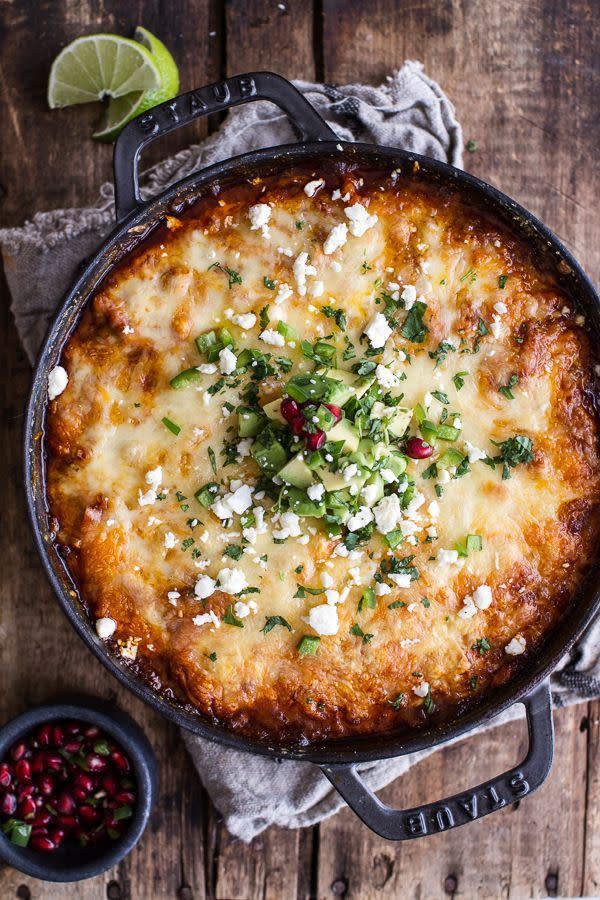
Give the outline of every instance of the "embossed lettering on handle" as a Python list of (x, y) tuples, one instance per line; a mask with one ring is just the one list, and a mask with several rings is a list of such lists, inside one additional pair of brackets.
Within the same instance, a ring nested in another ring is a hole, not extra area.
[(550, 771), (553, 754), (552, 702), (548, 682), (544, 682), (522, 701), (526, 708), (529, 745), (525, 759), (511, 770), (476, 787), (441, 801), (402, 811), (392, 809), (384, 805), (363, 781), (355, 765), (334, 764), (321, 767), (323, 772), (365, 824), (382, 837), (392, 840), (408, 840), (447, 830), (476, 820), (526, 796), (541, 785)]
[(138, 164), (142, 149), (160, 136), (168, 133), (205, 115), (224, 111), (234, 106), (256, 100), (266, 100), (274, 103), (284, 111), (299, 138), (304, 141), (334, 141), (337, 137), (312, 106), (292, 84), (278, 75), (266, 71), (241, 75), (188, 92), (155, 107), (128, 123), (119, 136), (115, 145), (113, 163), (114, 171), (116, 216), (118, 222), (133, 212), (141, 203), (138, 181)]

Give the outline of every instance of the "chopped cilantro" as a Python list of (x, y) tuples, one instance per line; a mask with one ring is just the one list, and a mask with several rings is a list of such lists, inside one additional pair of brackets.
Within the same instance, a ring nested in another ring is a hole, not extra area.
[(209, 271), (214, 268), (222, 272), (228, 276), (228, 286), (230, 289), (236, 284), (242, 284), (242, 278), (238, 272), (219, 262), (215, 262), (208, 267)]
[(500, 289), (504, 289), (506, 285), (508, 277), (507, 275), (500, 275), (498, 278), (498, 285)]
[(265, 616), (266, 620), (265, 624), (261, 630), (262, 633), (267, 634), (277, 625), (279, 625), (285, 628), (291, 632), (292, 628), (285, 618), (279, 615), (272, 616)]
[(356, 623), (350, 628), (349, 633), (355, 636), (362, 638), (362, 643), (370, 643), (375, 634), (369, 633), (365, 633), (359, 625)]
[(491, 649), (491, 645), (486, 637), (478, 638), (476, 642), (471, 648), (476, 651), (481, 655), (483, 655)]
[(417, 301), (409, 311), (405, 320), (400, 330), (403, 337), (406, 339), (416, 343), (423, 343), (425, 337), (429, 330), (423, 321), (423, 317), (427, 308), (426, 304), (421, 301)]
[(478, 142), (472, 139), (467, 142), (466, 147), (467, 151), (471, 153), (473, 153), (477, 150), (478, 146)]
[(222, 618), (222, 621), (226, 624), (237, 627), (241, 628), (245, 627), (242, 621), (236, 617), (233, 611), (233, 606), (234, 605), (230, 604)]
[(207, 453), (211, 464), (212, 470), (216, 476), (217, 471), (217, 467), (216, 458), (214, 451), (212, 447), (208, 447)]
[(270, 279), (266, 276), (264, 276), (263, 279), (263, 283), (266, 288), (271, 290), (275, 290), (276, 288), (276, 283), (274, 280)]
[(224, 551), (224, 554), (236, 561), (240, 559), (243, 553), (243, 550), (241, 546), (232, 544), (227, 546)]
[(404, 703), (405, 699), (405, 693), (399, 693), (395, 698), (386, 700), (386, 703), (391, 706), (395, 710), (399, 710)]
[(514, 395), (512, 392), (512, 388), (516, 386), (518, 382), (518, 377), (516, 373), (513, 373), (510, 377), (506, 385), (499, 387), (499, 392), (506, 398), (510, 400), (514, 399)]

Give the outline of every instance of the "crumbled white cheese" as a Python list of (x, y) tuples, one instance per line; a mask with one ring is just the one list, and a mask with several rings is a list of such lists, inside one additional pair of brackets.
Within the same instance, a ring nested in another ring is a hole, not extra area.
[(279, 332), (274, 329), (265, 329), (258, 337), (265, 343), (271, 346), (282, 347), (285, 345), (285, 339)]
[(484, 610), (488, 608), (492, 603), (493, 597), (491, 589), (487, 584), (483, 584), (476, 588), (476, 589), (473, 593), (473, 601), (477, 608)]
[(509, 655), (515, 656), (520, 655), (525, 652), (526, 647), (526, 643), (525, 638), (520, 635), (515, 636), (505, 648), (505, 652)]
[(390, 469), (382, 468), (379, 473), (385, 484), (390, 484), (398, 480), (398, 476)]
[(326, 589), (325, 594), (326, 600), (329, 605), (335, 605), (340, 603), (341, 601), (340, 595), (338, 591), (331, 589)]
[(464, 599), (464, 605), (458, 613), (458, 616), (463, 619), (469, 619), (477, 614), (477, 608), (473, 601), (472, 596), (466, 596)]
[(212, 623), (216, 628), (220, 628), (221, 622), (212, 610), (206, 613), (197, 615), (192, 618), (193, 624), (197, 626), (201, 626), (205, 624)]
[(401, 294), (401, 298), (404, 302), (404, 308), (409, 311), (413, 306), (416, 301), (417, 296), (416, 287), (412, 285), (406, 285), (403, 289)]
[(143, 494), (141, 489), (138, 489), (138, 504), (141, 506), (152, 505), (156, 502), (157, 496), (157, 492), (151, 488)]
[(475, 463), (476, 461), (483, 460), (487, 457), (487, 453), (479, 448), (475, 446), (468, 441), (466, 441), (465, 446), (467, 450), (468, 458), (469, 463)]
[(323, 572), (320, 577), (322, 586), (326, 588), (329, 588), (333, 587), (334, 581), (333, 577), (327, 572)]
[(298, 289), (298, 293), (303, 297), (306, 293), (306, 280), (308, 276), (313, 276), (317, 274), (316, 268), (312, 265), (308, 264), (308, 254), (306, 251), (302, 251), (296, 259), (293, 265), (293, 271), (296, 281)]
[(288, 510), (278, 517), (278, 528), (273, 531), (273, 537), (278, 540), (284, 540), (290, 537), (297, 537), (301, 535), (300, 520), (299, 516), (293, 512)]
[(396, 494), (391, 494), (388, 496), (384, 496), (374, 508), (374, 514), (377, 530), (382, 534), (386, 534), (393, 530), (397, 525), (401, 515), (400, 501)]
[(304, 188), (304, 192), (307, 196), (311, 198), (315, 195), (317, 191), (325, 185), (325, 180), (321, 178), (321, 179), (314, 180), (307, 183)]
[(377, 223), (378, 219), (377, 215), (373, 215), (369, 214), (366, 208), (362, 204), (358, 202), (349, 207), (346, 207), (344, 211), (346, 216), (350, 222), (350, 231), (353, 236), (360, 237), (369, 229)]
[(68, 375), (65, 369), (60, 365), (55, 367), (49, 372), (48, 379), (48, 397), (51, 402), (53, 400), (58, 396), (63, 393), (67, 386), (68, 382)]
[(102, 617), (96, 620), (95, 626), (97, 634), (102, 640), (107, 640), (114, 634), (117, 624), (115, 620), (109, 617)]
[(310, 292), (312, 297), (317, 298), (322, 296), (324, 292), (324, 285), (323, 281), (319, 280), (320, 281), (316, 281), (312, 284)]
[(175, 547), (177, 542), (175, 535), (170, 531), (165, 533), (164, 538), (164, 545), (166, 549), (171, 549)]
[(250, 450), (254, 442), (254, 438), (243, 438), (238, 442), (236, 450), (237, 450), (237, 461), (239, 462), (250, 455)]
[(203, 363), (196, 368), (202, 374), (211, 375), (217, 373), (217, 366), (213, 363)]
[(372, 484), (368, 484), (363, 487), (361, 491), (361, 495), (367, 505), (372, 507), (380, 493), (380, 488), (378, 484), (374, 483)]
[(458, 551), (455, 550), (439, 549), (436, 558), (439, 565), (447, 564), (449, 565), (458, 563), (459, 556)]
[(246, 313), (232, 316), (232, 322), (237, 325), (244, 330), (249, 330), (254, 327), (257, 318), (254, 313)]
[(279, 305), (281, 304), (291, 296), (292, 296), (293, 292), (289, 285), (283, 281), (279, 286), (277, 293), (274, 299), (274, 304)]
[(219, 588), (224, 592), (230, 594), (236, 594), (248, 587), (248, 583), (244, 574), (240, 569), (223, 568), (218, 573), (217, 577)]
[(428, 507), (428, 513), (432, 519), (438, 518), (440, 513), (440, 508), (439, 504), (437, 500), (433, 500)]
[(199, 577), (195, 585), (194, 590), (195, 596), (199, 599), (206, 599), (214, 593), (216, 585), (215, 580), (206, 574), (199, 575)]
[(380, 582), (375, 584), (375, 592), (376, 596), (382, 596), (391, 593), (392, 589), (390, 586), (382, 582)]
[(377, 364), (375, 373), (377, 381), (382, 388), (387, 389), (398, 386), (400, 382), (397, 376), (388, 368), (381, 364)]
[(373, 512), (366, 505), (359, 508), (358, 512), (350, 516), (347, 521), (346, 525), (349, 531), (354, 532), (360, 530), (374, 520)]
[(235, 616), (241, 619), (246, 618), (250, 613), (250, 605), (242, 601), (236, 601), (233, 609)]
[(392, 331), (385, 317), (381, 312), (377, 312), (371, 319), (364, 330), (373, 348), (379, 348), (383, 347), (392, 333)]
[(332, 228), (323, 245), (323, 251), (325, 255), (331, 255), (345, 244), (347, 240), (347, 227), (345, 223), (340, 223)]
[(251, 224), (251, 230), (256, 230), (260, 229), (263, 237), (268, 240), (270, 233), (268, 225), (271, 215), (271, 208), (266, 204), (256, 204), (249, 208), (248, 213)]
[(146, 482), (154, 491), (158, 492), (160, 486), (162, 482), (163, 475), (162, 466), (158, 466), (154, 469), (150, 470), (146, 472), (145, 477)]
[(506, 305), (503, 301), (499, 301), (494, 304), (494, 309), (500, 316), (508, 311), (508, 309)]
[(219, 351), (219, 365), (221, 374), (227, 375), (231, 374), (235, 371), (237, 364), (237, 360), (235, 355), (228, 346)]
[(428, 682), (424, 681), (417, 685), (412, 688), (414, 694), (420, 698), (424, 698), (428, 695), (429, 691), (429, 686)]
[(338, 632), (339, 624), (336, 605), (331, 605), (327, 603), (313, 607), (304, 619), (319, 635), (334, 635)]
[(322, 499), (325, 492), (325, 488), (322, 483), (318, 483), (309, 486), (307, 490), (307, 495), (311, 501), (318, 502)]
[(498, 339), (500, 336), (502, 328), (502, 323), (498, 315), (494, 314), (492, 318), (492, 322), (490, 324), (490, 330), (494, 338)]
[(443, 468), (445, 469), (438, 470), (438, 480), (440, 484), (444, 485), (450, 483), (451, 479), (451, 476), (447, 469)]
[(411, 575), (408, 573), (390, 573), (388, 576), (391, 581), (398, 587), (402, 588), (406, 588), (410, 587), (411, 583)]
[(218, 499), (211, 508), (214, 513), (221, 519), (225, 520), (231, 518), (234, 513), (240, 515), (248, 509), (252, 503), (252, 487), (242, 484), (233, 491), (228, 493), (223, 497)]

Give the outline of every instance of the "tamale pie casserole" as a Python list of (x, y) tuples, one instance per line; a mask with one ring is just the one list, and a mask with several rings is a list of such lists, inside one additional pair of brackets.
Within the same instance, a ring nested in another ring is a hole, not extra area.
[(395, 170), (326, 162), (320, 168), (299, 163), (280, 175), (249, 178), (206, 193), (114, 267), (86, 306), (49, 377), (45, 436), (47, 501), (53, 538), (100, 638), (156, 691), (245, 736), (298, 744), (415, 728), (457, 716), (512, 678), (564, 620), (592, 565), (599, 532), (600, 465), (595, 394), (598, 370), (585, 318), (524, 241), (451, 187), (422, 182)]

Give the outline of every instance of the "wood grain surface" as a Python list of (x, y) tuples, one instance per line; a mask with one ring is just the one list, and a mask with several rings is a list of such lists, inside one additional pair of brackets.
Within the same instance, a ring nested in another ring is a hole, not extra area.
[[(419, 59), (453, 99), (467, 139), (477, 142), (477, 150), (465, 154), (465, 167), (508, 192), (537, 214), (567, 243), (596, 282), (600, 273), (600, 246), (597, 214), (600, 74), (597, 0), (283, 0), (182, 0), (167, 2), (103, 0), (0, 0), (0, 223), (13, 226), (38, 210), (92, 203), (102, 182), (110, 178), (111, 150), (89, 139), (96, 111), (85, 108), (51, 112), (45, 108), (45, 87), (50, 61), (65, 43), (83, 33), (112, 30), (128, 35), (139, 22), (165, 39), (180, 64), (182, 90), (246, 70), (272, 69), (288, 77), (379, 83), (405, 59)], [(0, 338), (2, 342), (2, 490), (0, 640), (0, 720), (72, 686), (118, 701), (146, 728), (160, 760), (161, 796), (143, 840), (126, 861), (104, 875), (70, 887), (38, 882), (0, 864), (0, 899), (128, 900), (138, 898), (294, 900), (298, 898), (363, 898), (367, 900), (469, 898), (591, 897), (600, 895), (600, 702), (556, 712), (556, 758), (550, 779), (536, 795), (466, 828), (403, 845), (388, 843), (369, 832), (347, 809), (316, 828), (292, 832), (272, 827), (248, 846), (228, 835), (186, 756), (178, 731), (126, 692), (87, 651), (62, 616), (43, 575), (27, 527), (21, 481), (20, 438), (30, 371), (12, 324), (6, 287), (2, 282)], [(460, 745), (439, 752), (381, 793), (385, 801), (405, 806), (439, 797), (478, 782), (512, 764), (525, 752), (525, 728), (518, 722), (495, 733), (471, 737)], [(153, 148), (148, 162), (200, 138), (215, 121), (194, 126)]]

